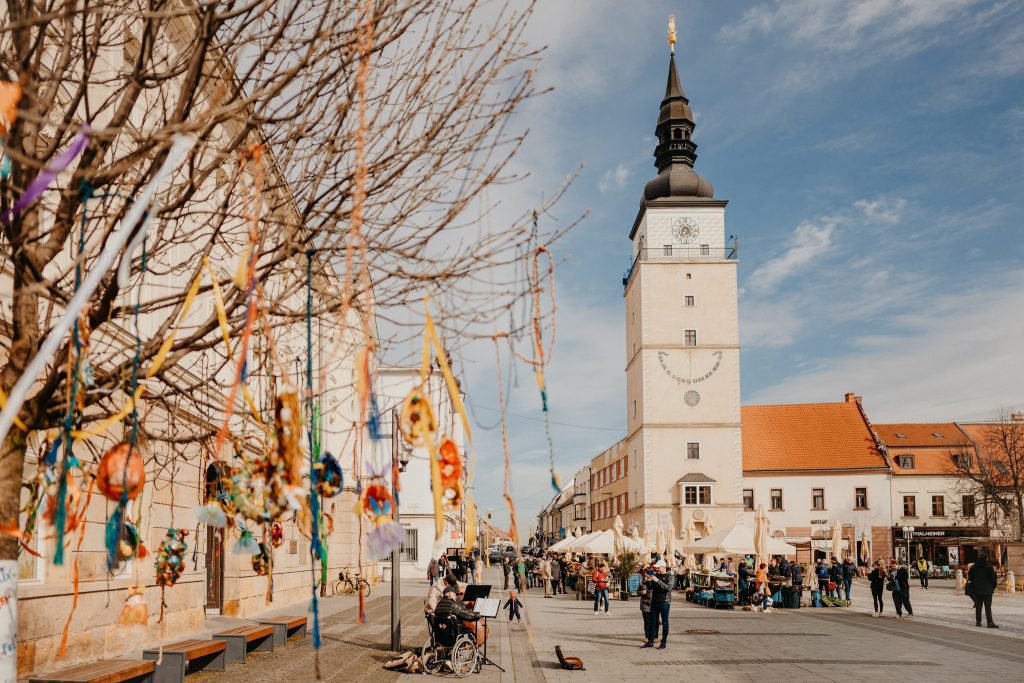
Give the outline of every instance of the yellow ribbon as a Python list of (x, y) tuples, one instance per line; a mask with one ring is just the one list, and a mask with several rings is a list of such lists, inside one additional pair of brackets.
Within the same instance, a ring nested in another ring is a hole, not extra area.
[(188, 291), (178, 318), (178, 322), (163, 342), (146, 373), (146, 378), (152, 378), (159, 370), (171, 349), (175, 340), (176, 336), (198, 293), (203, 270), (201, 267), (197, 272)]
[[(5, 392), (0, 388), (0, 409), (5, 408), (7, 403), (7, 396)], [(13, 419), (14, 424), (24, 431), (29, 431), (25, 425), (20, 419), (19, 417), (15, 416)]]

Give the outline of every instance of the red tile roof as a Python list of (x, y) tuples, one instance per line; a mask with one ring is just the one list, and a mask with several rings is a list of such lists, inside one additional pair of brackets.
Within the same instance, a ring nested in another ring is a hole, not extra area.
[(886, 469), (888, 465), (878, 447), (858, 404), (854, 400), (840, 403), (746, 406), (741, 407), (743, 462), (743, 472), (773, 471), (842, 470)]
[(873, 424), (872, 426), (879, 437), (890, 449), (895, 448), (922, 447), (953, 447), (970, 445), (971, 441), (955, 423), (901, 423), (899, 424)]

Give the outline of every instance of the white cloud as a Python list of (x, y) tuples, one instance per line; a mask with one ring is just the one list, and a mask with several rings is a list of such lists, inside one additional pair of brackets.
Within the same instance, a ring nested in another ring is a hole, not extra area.
[(835, 401), (847, 390), (863, 395), (868, 414), (874, 422), (985, 419), (1004, 406), (1020, 406), (1024, 400), (1024, 367), (1019, 358), (1020, 339), (1024, 336), (1024, 317), (1008, 313), (1024, 310), (1024, 269), (987, 277), (984, 286), (955, 296), (931, 297), (927, 307), (893, 319), (905, 328), (897, 334), (868, 334), (850, 340), (855, 350), (845, 356), (825, 358), (807, 372), (792, 374), (780, 382), (754, 393), (749, 399), (755, 403)]
[(746, 289), (756, 294), (765, 294), (775, 290), (780, 283), (798, 272), (813, 261), (827, 253), (832, 245), (832, 237), (838, 221), (831, 217), (824, 217), (815, 222), (806, 221), (795, 227), (786, 251), (757, 268), (746, 280)]
[(864, 218), (872, 222), (890, 225), (899, 223), (907, 203), (905, 199), (898, 197), (892, 198), (884, 196), (880, 196), (873, 199), (863, 199), (855, 202), (853, 206), (862, 213)]
[(742, 307), (741, 312), (740, 329), (741, 343), (744, 347), (779, 348), (791, 345), (803, 326), (803, 320), (796, 314), (794, 304), (789, 301), (758, 301)]
[(598, 189), (602, 194), (606, 194), (613, 190), (624, 189), (629, 185), (632, 177), (632, 170), (625, 165), (620, 163), (614, 167), (606, 170), (602, 175), (598, 184)]

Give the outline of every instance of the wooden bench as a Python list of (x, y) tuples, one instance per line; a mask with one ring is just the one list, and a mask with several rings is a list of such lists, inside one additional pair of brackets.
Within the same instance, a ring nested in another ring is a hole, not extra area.
[(57, 683), (122, 683), (130, 681), (134, 683), (154, 683), (154, 673), (155, 667), (152, 661), (136, 660), (112, 659), (68, 668), (42, 675), (31, 677), (29, 683)]
[(260, 625), (258, 626), (243, 626), (214, 634), (212, 638), (226, 640), (226, 659), (228, 663), (245, 661), (248, 651), (274, 651), (274, 627), (269, 625)]
[(192, 639), (174, 643), (161, 648), (144, 650), (143, 659), (157, 662), (154, 677), (154, 683), (182, 683), (187, 672), (200, 670), (221, 671), (226, 670), (226, 640), (215, 640)]
[(285, 646), (290, 636), (297, 635), (300, 637), (305, 638), (307, 634), (307, 628), (308, 618), (305, 616), (278, 616), (274, 617), (262, 618), (257, 620), (259, 624), (274, 626), (274, 647)]

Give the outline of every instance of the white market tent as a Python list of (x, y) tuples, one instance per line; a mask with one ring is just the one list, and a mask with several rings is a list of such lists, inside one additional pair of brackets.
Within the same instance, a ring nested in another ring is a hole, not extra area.
[(569, 548), (566, 546), (570, 546), (576, 539), (569, 535), (567, 538), (562, 539), (554, 544), (547, 548), (545, 552), (563, 552)]
[[(742, 525), (737, 525), (729, 529), (717, 531), (688, 545), (685, 549), (686, 553), (699, 554), (710, 554), (719, 556), (728, 555), (735, 555), (754, 554), (753, 530)], [(767, 540), (766, 551), (769, 556), (777, 555), (796, 556), (796, 547), (769, 536)]]
[(596, 532), (582, 539), (580, 544), (583, 548), (581, 552), (597, 554), (614, 554), (614, 534), (609, 530)]

